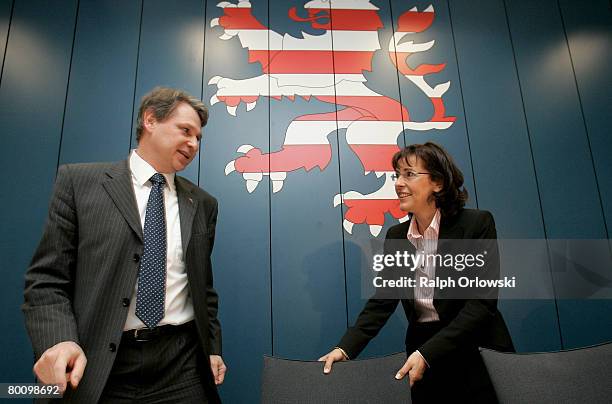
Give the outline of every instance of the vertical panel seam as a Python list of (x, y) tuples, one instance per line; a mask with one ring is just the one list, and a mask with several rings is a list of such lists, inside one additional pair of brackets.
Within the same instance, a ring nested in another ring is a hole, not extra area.
[[(400, 105), (400, 115), (402, 118), (402, 132), (403, 144), (405, 148), (407, 146), (406, 131), (403, 113), (403, 108), (404, 106), (402, 98), (400, 76), (399, 66), (395, 42), (395, 33), (396, 33), (394, 16), (393, 11), (393, 5), (391, 0), (389, 0), (389, 7), (391, 23), (391, 27), (393, 47), (393, 56), (395, 60), (395, 68), (397, 80), (398, 88), (398, 93)], [(382, 45), (381, 48), (382, 51)]]
[(339, 188), (341, 199), (339, 213), (340, 211), (340, 229), (342, 241), (342, 252), (343, 268), (344, 282), (345, 304), (345, 316), (347, 329), (349, 326), (348, 303), (348, 296), (347, 275), (345, 237), (343, 226), (343, 216), (344, 212), (343, 205), (343, 197), (342, 176), (340, 152), (339, 127), (338, 122), (338, 112), (337, 95), (336, 82), (335, 61), (334, 44), (333, 15), (332, 11), (333, 9), (332, 0), (330, 0), (329, 7), (330, 7), (329, 16), (331, 36), (331, 47), (333, 80), (334, 96), (334, 107), (336, 126), (336, 140), (337, 150), (338, 168)]
[[(268, 186), (269, 229), (269, 267), (270, 301), (270, 324), (271, 346), (271, 353), (274, 357), (274, 321), (273, 298), (273, 265), (272, 242), (272, 196), (271, 187), (272, 181), (269, 175)], [(268, 72), (268, 95), (267, 99), (268, 103), (268, 173), (270, 173), (271, 167), (271, 97), (270, 74)], [(270, 52), (270, 0), (268, 0), (267, 9), (267, 59), (268, 69), (270, 72), (270, 65), (271, 61)]]
[(556, 1), (559, 13), (566, 45), (570, 61), (571, 68), (579, 104), (580, 111), (584, 128), (588, 146), (588, 150), (591, 158), (591, 162), (600, 206), (602, 212), (603, 222), (606, 238), (609, 238), (609, 233), (606, 219), (606, 215), (601, 194), (598, 176), (593, 155), (591, 141), (584, 111), (582, 99), (575, 69), (572, 55), (563, 14), (559, 0)]
[[(506, 0), (502, 0), (507, 27), (508, 34), (513, 56), (513, 63), (514, 67), (521, 100), (521, 107), (523, 114), (526, 130), (527, 138), (529, 145), (532, 166), (540, 210), (540, 215), (543, 227), (544, 237), (547, 240), (547, 232), (542, 205), (540, 189), (535, 161), (531, 136), (524, 100), (524, 98), (517, 60), (515, 48), (511, 32), (507, 5)], [(558, 303), (556, 297), (556, 291), (554, 278), (552, 272), (550, 249), (547, 241), (546, 243), (547, 253), (547, 257), (553, 291), (555, 312), (557, 317), (557, 326), (561, 349), (564, 349), (564, 344), (561, 327), (561, 322), (559, 312)]]
[(134, 115), (136, 103), (136, 95), (138, 79), (139, 63), (140, 56), (139, 58), (141, 43), (142, 27), (143, 23), (144, 5), (145, 0), (141, 0), (141, 5), (139, 25), (139, 31), (137, 48), (136, 59), (135, 75), (134, 80), (133, 103), (131, 115), (131, 127), (129, 140), (128, 147), (128, 156), (131, 149), (132, 141), (132, 137), (134, 134)]
[(474, 196), (477, 209), (479, 207), (476, 176), (475, 177), (473, 158), (471, 148), (469, 128), (467, 122), (467, 112), (465, 106), (465, 102), (463, 93), (460, 69), (458, 54), (456, 45), (456, 41), (452, 19), (452, 14), (450, 4), (450, 0), (447, 0), (447, 5), (452, 39), (453, 43), (453, 47), (457, 69), (457, 73), (459, 89), (459, 94), (461, 99), (464, 121), (468, 151), (470, 162), (470, 166), (472, 174), (472, 178), (474, 189)]
[(4, 69), (4, 67), (9, 40), (13, 15), (14, 10), (15, 0), (13, 0), (11, 4), (11, 9), (9, 15), (9, 21), (7, 29), (7, 34), (6, 38), (5, 45), (2, 62), (2, 65), (0, 73), (0, 86), (1, 86)]
[(79, 16), (80, 0), (77, 0), (76, 8), (72, 42), (71, 49), (66, 87), (62, 117), (60, 133), (60, 138), (58, 144), (57, 154), (56, 173), (59, 167), (60, 161), (63, 138), (68, 96), (70, 87), (70, 79), (71, 75), (73, 58), (77, 32), (78, 22)]
[[(202, 66), (201, 77), (200, 96), (200, 100), (204, 103), (204, 86), (205, 64), (206, 35), (207, 25), (207, 0), (202, 0), (203, 14), (203, 31), (202, 54)], [(199, 187), (201, 183), (201, 176), (202, 142), (201, 138), (198, 150), (198, 160), (197, 179), (197, 183)], [(200, 129), (203, 130), (203, 128)]]

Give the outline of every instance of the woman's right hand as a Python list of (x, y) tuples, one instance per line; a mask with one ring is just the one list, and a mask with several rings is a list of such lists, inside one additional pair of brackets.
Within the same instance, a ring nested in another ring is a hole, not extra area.
[(348, 359), (340, 348), (335, 348), (327, 354), (319, 358), (317, 361), (324, 362), (324, 371), (323, 369), (324, 374), (330, 374), (332, 367), (332, 363), (340, 361), (344, 361)]

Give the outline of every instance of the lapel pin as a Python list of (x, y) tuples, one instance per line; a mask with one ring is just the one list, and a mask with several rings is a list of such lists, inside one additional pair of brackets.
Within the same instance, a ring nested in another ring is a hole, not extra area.
[(189, 201), (192, 205), (193, 203), (193, 199), (192, 198), (188, 198)]

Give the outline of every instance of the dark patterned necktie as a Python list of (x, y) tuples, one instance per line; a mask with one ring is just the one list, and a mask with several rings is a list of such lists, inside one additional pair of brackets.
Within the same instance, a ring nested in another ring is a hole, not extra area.
[(138, 280), (137, 300), (135, 314), (147, 327), (152, 328), (156, 326), (164, 316), (167, 249), (166, 229), (163, 188), (166, 181), (163, 175), (156, 173), (150, 179), (152, 186), (147, 204), (144, 229), (144, 251), (140, 265)]

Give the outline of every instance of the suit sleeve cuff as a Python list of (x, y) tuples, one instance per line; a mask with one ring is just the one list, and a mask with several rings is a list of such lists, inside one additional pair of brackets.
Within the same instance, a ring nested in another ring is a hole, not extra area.
[(429, 362), (427, 360), (419, 350), (414, 351), (417, 352), (425, 362), (428, 368), (430, 368)]
[(338, 346), (337, 346), (333, 348), (340, 350), (343, 355), (344, 356), (346, 360), (350, 360), (350, 357), (349, 356), (344, 349)]

